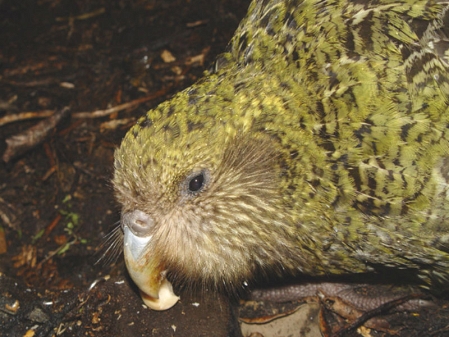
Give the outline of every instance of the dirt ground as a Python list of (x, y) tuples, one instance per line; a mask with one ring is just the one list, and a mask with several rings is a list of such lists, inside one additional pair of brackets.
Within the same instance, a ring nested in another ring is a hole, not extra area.
[[(139, 116), (197, 80), (219, 52), (223, 50), (246, 10), (250, 0), (120, 0), (116, 1), (96, 0), (0, 0), (0, 155), (4, 156), (0, 163), (0, 336), (241, 336), (239, 321), (252, 326), (257, 321), (256, 330), (246, 330), (245, 335), (262, 336), (262, 322), (269, 322), (301, 312), (303, 323), (295, 325), (302, 318), (294, 317), (295, 323), (279, 320), (275, 330), (265, 330), (264, 336), (307, 336), (332, 335), (332, 329), (326, 331), (329, 312), (316, 300), (300, 301), (273, 309), (254, 302), (240, 306), (219, 294), (185, 294), (180, 304), (165, 313), (153, 312), (144, 307), (126, 271), (117, 247), (109, 249), (108, 234), (118, 225), (120, 208), (114, 200), (111, 183), (114, 149)], [(408, 312), (402, 311), (391, 315), (387, 326), (380, 332), (366, 327), (349, 329), (341, 336), (449, 336), (449, 301), (433, 299), (435, 306)], [(242, 318), (249, 306), (253, 312), (256, 307), (268, 310), (256, 318)], [(284, 327), (292, 325), (295, 332), (282, 332)], [(340, 318), (340, 324), (348, 326), (347, 321)]]
[[(208, 323), (194, 322), (188, 308), (171, 311), (176, 326), (147, 322), (155, 317), (139, 318), (137, 313), (146, 311), (127, 276), (120, 255), (116, 263), (108, 264), (115, 254), (107, 254), (105, 259), (96, 264), (105, 252), (103, 245), (106, 237), (119, 221), (119, 207), (114, 201), (111, 184), (113, 153), (124, 135), (138, 117), (176, 92), (196, 81), (224, 48), (246, 11), (248, 1), (227, 0), (221, 1), (163, 1), (123, 0), (119, 1), (59, 0), (5, 1), (0, 2), (0, 118), (27, 112), (36, 113), (24, 119), (0, 126), (0, 154), (4, 154), (7, 149), (5, 140), (34, 127), (34, 138), (44, 138), (41, 142), (0, 163), (0, 336), (47, 336), (56, 335), (79, 336), (168, 336), (176, 331), (185, 336), (210, 335), (211, 325), (224, 336), (228, 329), (230, 310), (227, 302), (212, 302), (213, 308), (201, 305), (195, 315)], [(48, 118), (35, 118), (65, 108), (71, 109), (45, 136), (45, 125), (35, 126)], [(95, 280), (100, 280), (93, 290), (88, 290)]]

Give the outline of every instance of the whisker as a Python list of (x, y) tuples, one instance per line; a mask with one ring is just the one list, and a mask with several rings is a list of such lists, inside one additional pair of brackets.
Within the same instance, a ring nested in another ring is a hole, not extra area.
[(116, 262), (118, 258), (121, 254), (123, 250), (123, 233), (120, 224), (120, 220), (115, 224), (115, 228), (105, 236), (103, 241), (99, 249), (96, 254), (101, 254), (101, 256), (96, 260), (95, 265), (100, 263), (106, 265), (110, 265)]

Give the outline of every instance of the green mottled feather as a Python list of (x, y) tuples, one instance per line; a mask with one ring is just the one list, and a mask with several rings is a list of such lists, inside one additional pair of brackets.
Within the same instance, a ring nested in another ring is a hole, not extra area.
[[(124, 212), (139, 209), (156, 218), (152, 251), (179, 277), (234, 284), (247, 279), (258, 269), (276, 273), (299, 272), (314, 275), (352, 273), (376, 271), (379, 266), (414, 269), (426, 283), (449, 284), (449, 5), (448, 1), (387, 0), (369, 1), (327, 0), (254, 1), (224, 54), (217, 59), (215, 69), (199, 82), (148, 113), (130, 130), (116, 154), (115, 187)], [(209, 182), (201, 192), (193, 195), (186, 192), (186, 180), (201, 169), (210, 173)]]

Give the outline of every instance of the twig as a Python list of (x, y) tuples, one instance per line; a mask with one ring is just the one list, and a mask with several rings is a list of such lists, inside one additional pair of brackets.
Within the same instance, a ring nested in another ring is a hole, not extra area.
[(56, 113), (50, 117), (40, 122), (34, 126), (28, 129), (21, 133), (12, 136), (6, 140), (7, 147), (4, 153), (2, 158), (5, 162), (9, 162), (12, 158), (24, 153), (38, 144), (41, 143), (63, 118), (68, 115), (70, 109), (66, 107)]
[(7, 115), (0, 118), (0, 126), (2, 126), (6, 124), (15, 122), (23, 120), (32, 119), (44, 118), (49, 117), (54, 114), (54, 110), (42, 110), (44, 111), (32, 112), (25, 112), (14, 114)]
[(42, 236), (47, 237), (49, 235), (58, 224), (62, 218), (62, 216), (61, 214), (57, 214), (57, 215), (53, 220), (45, 229), (44, 235)]
[(165, 88), (154, 93), (150, 95), (128, 102), (108, 109), (102, 110), (98, 110), (91, 112), (78, 112), (72, 114), (72, 118), (97, 118), (106, 116), (111, 114), (117, 112), (136, 106), (144, 102), (154, 99), (163, 95), (167, 92), (168, 88)]
[(81, 15), (70, 17), (57, 17), (56, 20), (58, 22), (74, 20), (84, 20), (89, 19), (102, 14), (105, 13), (105, 8), (100, 8), (91, 12), (81, 14)]
[[(158, 91), (150, 95), (107, 109), (103, 110), (98, 110), (90, 112), (80, 112), (72, 114), (72, 118), (80, 119), (85, 118), (98, 118), (106, 116), (111, 114), (117, 112), (130, 108), (134, 107), (144, 102), (154, 99), (163, 95), (168, 91), (169, 87)], [(9, 123), (30, 119), (36, 119), (49, 117), (54, 114), (54, 110), (41, 110), (43, 111), (31, 112), (25, 112), (14, 114), (8, 115), (0, 118), (0, 127)]]
[(388, 302), (387, 302), (377, 307), (376, 309), (366, 312), (358, 318), (348, 326), (338, 331), (331, 336), (334, 337), (341, 337), (346, 336), (350, 332), (355, 330), (368, 320), (383, 313), (387, 312), (391, 309), (400, 305), (406, 302), (415, 299), (423, 298), (423, 294), (411, 294)]

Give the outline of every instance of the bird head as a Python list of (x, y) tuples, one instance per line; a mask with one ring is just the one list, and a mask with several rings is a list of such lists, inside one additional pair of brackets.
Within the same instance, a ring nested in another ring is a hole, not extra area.
[[(145, 115), (128, 133), (115, 155), (114, 185), (118, 201), (122, 204), (122, 228), (125, 234), (125, 260), (131, 276), (139, 287), (145, 300), (145, 294), (159, 302), (159, 293), (168, 271), (175, 278), (229, 289), (236, 288), (252, 276), (257, 269), (263, 268), (275, 259), (279, 259), (285, 249), (284, 229), (287, 215), (282, 210), (282, 198), (279, 192), (280, 177), (282, 170), (275, 141), (265, 134), (246, 130), (245, 125), (236, 123), (198, 111), (202, 105), (189, 106), (182, 93)], [(279, 227), (279, 238), (273, 237), (273, 227)], [(209, 102), (207, 106), (217, 106)]]

